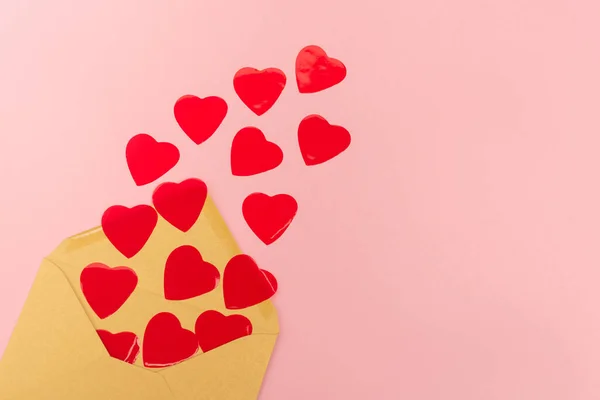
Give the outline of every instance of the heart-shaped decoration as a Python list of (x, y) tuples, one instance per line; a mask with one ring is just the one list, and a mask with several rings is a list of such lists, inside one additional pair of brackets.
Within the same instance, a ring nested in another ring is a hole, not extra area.
[(252, 331), (252, 324), (244, 315), (234, 315), (226, 316), (215, 310), (209, 310), (202, 313), (197, 319), (195, 325), (195, 332), (198, 339), (199, 345), (203, 352), (207, 352), (223, 345), (245, 336), (251, 335)]
[(244, 254), (233, 256), (227, 264), (224, 272), (223, 283), (223, 293), (225, 305), (227, 309), (241, 309), (253, 306), (267, 300), (273, 296), (277, 290), (277, 282), (274, 276), (270, 272), (260, 269), (252, 258)]
[(166, 182), (158, 186), (155, 190), (152, 197), (154, 206), (160, 215), (171, 224), (181, 231), (186, 232), (195, 224), (200, 215), (205, 203), (207, 196), (207, 187), (205, 183), (199, 179), (191, 178), (178, 183)]
[(176, 316), (170, 313), (163, 312), (154, 316), (149, 322), (144, 333), (143, 345), (143, 361), (145, 366), (149, 368), (161, 368), (177, 364), (195, 355), (198, 350), (198, 341), (194, 332), (182, 328), (180, 322)]
[(317, 165), (325, 162), (335, 157), (348, 148), (351, 142), (351, 137), (349, 132), (343, 127), (329, 124), (327, 120), (321, 116), (317, 115), (309, 115), (300, 122), (298, 129), (298, 140), (301, 153), (304, 161), (307, 166)]
[(184, 95), (176, 101), (174, 108), (174, 115), (176, 120), (181, 128), (191, 140), (197, 144), (203, 143), (213, 135), (221, 124), (227, 114), (228, 108), (227, 104), (222, 98), (214, 96), (203, 98), (191, 95)]
[(276, 241), (285, 232), (297, 213), (298, 206), (296, 201), (292, 196), (285, 194), (279, 194), (271, 197), (263, 193), (254, 193), (247, 196), (243, 202), (242, 209), (243, 216), (250, 228), (261, 241), (268, 245)]
[(235, 75), (233, 81), (234, 89), (244, 104), (258, 116), (262, 115), (268, 111), (275, 103), (281, 94), (286, 84), (286, 76), (280, 69), (274, 68), (269, 68), (261, 70), (246, 67), (239, 70)]
[(146, 205), (140, 205), (130, 208), (120, 205), (116, 205), (108, 208), (103, 214), (101, 224), (104, 233), (117, 250), (121, 252), (126, 258), (131, 258), (141, 250), (150, 237), (158, 221), (158, 215), (153, 207)]
[(113, 314), (123, 305), (133, 292), (136, 287), (138, 282), (138, 278), (135, 272), (131, 269), (127, 267), (119, 267), (111, 268), (104, 264), (100, 263), (92, 263), (85, 267), (80, 274), (80, 285), (83, 294), (93, 311), (97, 314), (99, 318), (104, 319)]
[(342, 62), (336, 59), (328, 57), (325, 51), (321, 48), (314, 45), (304, 47), (300, 52), (296, 59), (296, 75), (297, 85), (300, 93), (315, 93), (331, 87), (343, 81), (346, 76), (346, 68)]
[(176, 165), (180, 157), (179, 151), (175, 145), (167, 142), (157, 142), (152, 136), (145, 134), (138, 134), (130, 139), (126, 147), (126, 158), (129, 169), (133, 179), (137, 186), (141, 186), (152, 182), (161, 177)]
[(280, 147), (274, 143), (267, 141), (262, 131), (254, 127), (244, 127), (235, 136), (232, 143), (231, 152), (231, 166), (232, 174), (238, 176), (248, 176), (258, 174), (275, 168), (280, 165), (283, 159), (283, 153)]
[(120, 332), (114, 334), (105, 330), (97, 330), (97, 333), (111, 357), (118, 359), (130, 364), (134, 364), (137, 358), (140, 349), (138, 337), (134, 332)]
[(173, 250), (167, 259), (164, 274), (164, 295), (167, 300), (183, 300), (193, 298), (209, 292), (216, 288), (220, 278), (220, 274), (216, 267), (208, 262), (204, 261), (200, 253), (195, 247), (188, 245), (184, 245)]

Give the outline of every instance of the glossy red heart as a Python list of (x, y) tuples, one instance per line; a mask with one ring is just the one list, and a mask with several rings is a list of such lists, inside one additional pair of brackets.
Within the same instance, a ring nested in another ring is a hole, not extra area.
[(285, 232), (295, 216), (297, 212), (298, 206), (296, 201), (292, 196), (285, 194), (279, 194), (271, 197), (263, 193), (254, 193), (247, 196), (243, 202), (242, 209), (243, 216), (251, 230), (255, 233), (257, 237), (267, 245), (273, 243)]
[(253, 306), (267, 300), (274, 295), (277, 290), (277, 282), (274, 276), (270, 272), (260, 269), (252, 258), (245, 254), (241, 254), (233, 257), (226, 266), (223, 279), (223, 293), (225, 305), (227, 309), (241, 309)]
[(143, 361), (145, 366), (151, 368), (161, 368), (177, 364), (195, 355), (199, 348), (198, 341), (194, 332), (182, 328), (180, 322), (176, 316), (170, 313), (163, 312), (154, 316), (149, 322), (146, 328), (142, 345), (143, 347)]
[(175, 166), (179, 160), (180, 154), (176, 146), (167, 142), (157, 142), (152, 136), (145, 134), (138, 134), (130, 139), (126, 148), (126, 158), (129, 169), (133, 179), (137, 186), (141, 186), (152, 182), (159, 178)]
[(152, 197), (154, 206), (160, 215), (171, 224), (181, 231), (186, 232), (195, 224), (200, 215), (205, 203), (207, 196), (207, 187), (205, 183), (199, 179), (191, 178), (178, 183), (166, 182), (158, 186), (155, 190)]
[(300, 122), (298, 129), (298, 140), (301, 153), (304, 161), (307, 166), (315, 165), (323, 163), (335, 157), (348, 148), (351, 142), (351, 137), (349, 132), (343, 127), (329, 124), (327, 120), (318, 115), (309, 115)]
[(212, 136), (216, 131), (223, 121), (227, 113), (228, 109), (227, 103), (221, 97), (211, 96), (203, 99), (192, 95), (184, 95), (176, 101), (174, 108), (174, 116), (179, 125), (189, 138), (197, 144), (201, 144)]
[(343, 81), (346, 76), (346, 68), (342, 62), (336, 59), (328, 57), (325, 51), (321, 48), (317, 46), (312, 45), (304, 48), (299, 52), (296, 61), (296, 77), (298, 88), (300, 93), (315, 93), (331, 87)]
[(97, 330), (97, 332), (106, 349), (111, 357), (121, 360), (130, 364), (134, 364), (137, 358), (140, 349), (138, 337), (134, 332), (120, 332), (114, 334), (105, 330)]
[(131, 269), (127, 267), (117, 267), (113, 268), (101, 263), (92, 263), (85, 267), (80, 274), (80, 285), (83, 294), (93, 311), (97, 314), (99, 318), (103, 319), (115, 313), (123, 305), (133, 292), (136, 287), (138, 282), (138, 278), (135, 272)]
[(193, 298), (209, 292), (216, 288), (220, 278), (220, 274), (216, 267), (208, 262), (204, 261), (199, 251), (191, 245), (184, 245), (173, 250), (167, 259), (164, 272), (164, 292), (166, 300), (183, 300)]
[(141, 250), (150, 237), (158, 221), (158, 217), (155, 209), (147, 205), (140, 205), (130, 208), (120, 205), (116, 205), (108, 208), (103, 214), (101, 223), (103, 231), (109, 240), (115, 247), (119, 251), (128, 258), (131, 258)]
[(195, 325), (195, 332), (198, 339), (199, 345), (203, 352), (207, 352), (223, 345), (245, 336), (251, 335), (252, 331), (252, 324), (244, 315), (234, 315), (226, 316), (215, 310), (209, 310), (202, 313), (197, 319)]
[(262, 115), (268, 111), (275, 103), (281, 94), (286, 84), (286, 76), (280, 69), (274, 68), (269, 68), (261, 70), (246, 67), (239, 70), (235, 75), (233, 81), (234, 89), (244, 104), (258, 116)]
[(280, 147), (274, 143), (267, 141), (263, 133), (258, 128), (252, 127), (244, 127), (235, 136), (232, 143), (231, 154), (231, 166), (232, 174), (238, 176), (248, 176), (258, 174), (275, 168), (280, 165), (283, 159), (283, 153)]

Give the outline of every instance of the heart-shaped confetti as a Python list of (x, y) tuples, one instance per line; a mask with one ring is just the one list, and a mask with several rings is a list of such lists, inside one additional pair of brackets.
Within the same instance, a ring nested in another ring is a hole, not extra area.
[(164, 295), (167, 300), (183, 300), (193, 298), (209, 292), (216, 288), (220, 278), (220, 274), (216, 267), (208, 262), (204, 261), (200, 253), (195, 247), (188, 245), (184, 245), (173, 250), (167, 259), (164, 272)]
[(298, 140), (301, 153), (304, 161), (307, 166), (317, 165), (325, 162), (335, 157), (348, 148), (351, 142), (351, 137), (349, 132), (343, 127), (334, 125), (330, 125), (326, 119), (319, 115), (309, 115), (300, 122), (298, 129)]
[(199, 145), (211, 137), (216, 131), (223, 121), (227, 113), (228, 109), (227, 103), (221, 97), (212, 96), (204, 98), (200, 98), (192, 95), (184, 95), (176, 101), (174, 108), (174, 115), (176, 120), (181, 128), (192, 141)]
[(186, 232), (195, 224), (200, 215), (205, 203), (207, 196), (207, 187), (205, 183), (199, 179), (191, 178), (178, 183), (166, 182), (158, 186), (155, 190), (152, 197), (154, 206), (160, 215), (171, 224), (181, 231)]
[(283, 159), (283, 152), (279, 146), (267, 140), (262, 131), (254, 127), (244, 127), (235, 136), (232, 142), (231, 153), (231, 166), (232, 174), (238, 176), (248, 176), (258, 174), (275, 168), (280, 165)]
[(223, 293), (225, 305), (227, 309), (242, 309), (253, 306), (267, 300), (273, 296), (277, 290), (277, 282), (274, 276), (269, 272), (259, 268), (252, 258), (245, 254), (241, 254), (233, 257), (227, 264), (224, 272), (223, 283)]
[(123, 305), (133, 292), (136, 287), (138, 282), (138, 278), (135, 272), (131, 269), (127, 267), (117, 267), (113, 268), (101, 263), (92, 263), (85, 267), (80, 274), (80, 285), (83, 294), (93, 311), (97, 314), (99, 318), (104, 319), (113, 314)]
[(296, 79), (298, 88), (300, 93), (313, 93), (321, 91), (331, 87), (343, 81), (346, 76), (346, 68), (342, 62), (336, 59), (328, 57), (325, 51), (321, 48), (317, 46), (312, 45), (304, 48), (300, 51), (296, 59)]
[(175, 145), (167, 142), (157, 142), (152, 136), (145, 134), (138, 134), (130, 139), (126, 148), (126, 158), (129, 169), (133, 179), (137, 186), (141, 186), (152, 182), (161, 177), (176, 165), (180, 157), (179, 151)]
[(115, 205), (110, 207), (104, 212), (101, 223), (103, 231), (109, 240), (115, 247), (119, 251), (128, 258), (131, 258), (141, 250), (152, 234), (158, 220), (158, 215), (153, 207), (146, 205), (140, 205), (130, 208), (119, 205)]
[(261, 241), (268, 245), (274, 242), (281, 237), (291, 223), (297, 212), (298, 206), (296, 201), (292, 196), (285, 194), (279, 194), (274, 196), (270, 196), (263, 193), (254, 193), (247, 196), (243, 202), (242, 207), (242, 212), (245, 220), (250, 228)]
[(235, 75), (233, 81), (234, 89), (244, 104), (258, 116), (262, 115), (268, 111), (275, 103), (281, 94), (286, 84), (286, 76), (280, 69), (274, 68), (269, 68), (261, 70), (246, 67), (239, 70)]
[(163, 312), (154, 316), (149, 322), (144, 333), (143, 345), (143, 362), (146, 367), (153, 368), (161, 368), (177, 364), (195, 355), (199, 348), (198, 341), (194, 332), (182, 328), (180, 321), (174, 314)]
[(139, 341), (137, 335), (132, 332), (120, 332), (114, 334), (105, 330), (97, 330), (97, 333), (111, 357), (118, 359), (130, 364), (134, 364), (140, 351)]
[(252, 331), (252, 324), (244, 315), (234, 315), (226, 316), (215, 310), (209, 310), (202, 313), (197, 319), (195, 325), (195, 332), (198, 339), (199, 345), (203, 352), (207, 352), (223, 345), (245, 336), (251, 335)]

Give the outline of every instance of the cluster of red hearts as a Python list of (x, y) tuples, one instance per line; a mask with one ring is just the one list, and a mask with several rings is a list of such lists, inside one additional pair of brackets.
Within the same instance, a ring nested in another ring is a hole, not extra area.
[[(244, 254), (233, 256), (226, 265), (221, 279), (218, 268), (204, 260), (201, 253), (194, 246), (184, 245), (173, 249), (164, 264), (164, 299), (181, 301), (201, 296), (215, 290), (221, 282), (224, 303), (227, 310), (239, 310), (256, 305), (271, 298), (277, 290), (277, 281), (271, 273), (258, 267), (252, 258)], [(152, 196), (152, 205), (139, 205), (131, 208), (119, 205), (109, 207), (102, 216), (102, 231), (115, 248), (128, 259), (135, 257), (147, 243), (156, 227), (159, 215), (179, 231), (186, 232), (192, 228), (200, 216), (207, 198), (207, 187), (200, 179), (189, 179), (179, 183), (166, 182), (158, 186)], [(157, 313), (146, 325), (142, 345), (143, 364), (149, 369), (170, 366), (192, 357), (200, 349), (205, 352), (252, 333), (252, 322), (243, 315), (235, 314), (226, 316), (215, 310), (207, 310), (197, 317), (194, 332), (183, 328), (177, 316), (166, 312)], [(130, 297), (139, 283), (135, 270), (125, 266), (111, 268), (103, 263), (95, 262), (83, 268), (80, 277), (81, 290), (89, 305), (100, 319), (105, 319), (117, 312)], [(253, 193), (244, 200), (242, 207), (244, 217), (252, 231), (267, 245), (273, 243), (284, 233), (297, 212), (297, 204), (294, 198), (286, 194), (271, 196), (261, 193)], [(235, 176), (251, 176), (271, 170), (280, 165), (283, 159), (282, 149), (270, 140), (256, 127), (242, 127), (233, 138), (231, 149), (231, 170)], [(178, 163), (180, 155), (176, 146), (167, 142), (158, 142), (148, 134), (139, 134), (129, 140), (126, 150), (127, 163), (134, 181), (139, 187), (154, 182)], [(340, 126), (332, 125), (320, 115), (309, 115), (300, 122), (298, 128), (298, 144), (305, 163), (309, 166), (320, 164), (335, 157), (348, 148), (351, 139), (348, 131)], [(185, 94), (174, 105), (174, 116), (184, 133), (196, 144), (202, 144), (217, 131), (228, 111), (227, 103), (218, 96), (199, 97)], [(236, 73), (233, 80), (234, 89), (243, 103), (259, 117), (272, 108), (286, 86), (286, 74), (278, 68), (257, 69), (246, 67)], [(329, 57), (319, 46), (306, 46), (297, 55), (295, 73), (299, 93), (316, 93), (339, 83), (346, 77), (346, 69), (342, 62)], [(134, 332), (97, 331), (111, 356), (133, 364), (140, 351), (139, 339)]]
[[(298, 207), (295, 199), (287, 194), (268, 195), (263, 193), (253, 193), (246, 197), (242, 205), (242, 212), (248, 225), (261, 241), (268, 245), (274, 242), (283, 234), (294, 218)], [(274, 169), (282, 163), (284, 155), (280, 147), (267, 139), (262, 131), (255, 127), (243, 127), (237, 132), (232, 141), (230, 157), (232, 174), (238, 176), (251, 176)], [(322, 116), (314, 114), (306, 116), (299, 122), (297, 134), (299, 148), (306, 166), (321, 164), (337, 156), (349, 147), (351, 140), (349, 132), (343, 127), (331, 124)], [(176, 146), (168, 142), (158, 142), (149, 134), (139, 134), (130, 139), (126, 151), (127, 162), (133, 179), (138, 186), (146, 185), (161, 177), (178, 163), (180, 154)], [(185, 95), (177, 100), (174, 107), (174, 116), (184, 133), (198, 146), (208, 140), (218, 129), (228, 112), (228, 104), (219, 96), (209, 96), (202, 98), (192, 95)], [(233, 86), (241, 101), (256, 115), (261, 116), (271, 109), (285, 88), (287, 80), (285, 73), (277, 68), (258, 69), (247, 67), (238, 70), (233, 79)], [(312, 45), (302, 49), (296, 57), (295, 73), (299, 93), (317, 93), (340, 83), (346, 76), (346, 68), (342, 62), (328, 56), (322, 48)]]
[[(102, 216), (102, 228), (107, 238), (118, 251), (129, 259), (138, 254), (150, 238), (157, 224), (159, 215), (177, 229), (186, 232), (196, 223), (204, 207), (207, 196), (207, 188), (204, 182), (198, 179), (189, 179), (179, 183), (166, 182), (157, 187), (152, 198), (154, 207), (147, 205), (139, 205), (132, 208), (117, 205), (108, 208)], [(207, 310), (199, 315), (195, 324), (195, 332), (184, 329), (175, 315), (164, 312), (156, 314), (148, 323), (143, 338), (143, 362), (146, 367), (156, 368), (174, 365), (195, 355), (199, 349), (205, 352), (252, 333), (252, 322), (243, 315), (235, 314), (226, 316), (215, 310)], [(165, 261), (164, 276), (164, 299), (181, 301), (204, 295), (216, 289), (221, 279), (218, 268), (204, 260), (200, 252), (193, 246), (183, 245), (174, 249)], [(92, 309), (100, 319), (105, 319), (117, 312), (134, 292), (138, 283), (138, 276), (134, 270), (125, 266), (112, 268), (96, 261), (86, 266), (81, 272), (80, 281), (83, 294)], [(223, 273), (222, 290), (225, 307), (229, 310), (239, 310), (254, 306), (272, 297), (277, 289), (277, 282), (272, 274), (259, 268), (252, 258), (240, 253), (229, 260)], [(132, 332), (113, 333), (105, 330), (97, 330), (111, 357), (134, 364), (140, 350), (138, 337)]]

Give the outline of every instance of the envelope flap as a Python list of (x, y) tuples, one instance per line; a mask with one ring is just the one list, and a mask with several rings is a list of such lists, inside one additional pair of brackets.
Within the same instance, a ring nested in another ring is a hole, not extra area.
[(107, 354), (93, 327), (68, 281), (60, 269), (48, 260), (44, 260), (39, 270), (10, 340), (0, 363), (0, 399), (8, 399), (19, 394), (22, 389), (35, 383), (52, 382), (70, 375), (76, 376), (77, 372), (85, 368), (97, 359)]

